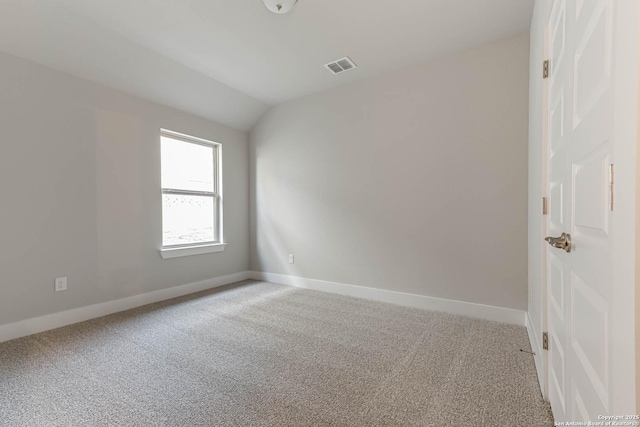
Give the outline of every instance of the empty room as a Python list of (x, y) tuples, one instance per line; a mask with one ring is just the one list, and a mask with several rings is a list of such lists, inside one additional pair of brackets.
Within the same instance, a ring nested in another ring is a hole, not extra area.
[(518, 426), (640, 426), (640, 45), (640, 4), (633, 0), (157, 0), (0, 0), (0, 427), (65, 426)]

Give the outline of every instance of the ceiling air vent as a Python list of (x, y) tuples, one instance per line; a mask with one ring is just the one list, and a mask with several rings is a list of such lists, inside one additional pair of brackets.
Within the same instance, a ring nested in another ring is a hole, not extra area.
[(324, 66), (334, 74), (337, 74), (356, 68), (357, 66), (350, 58), (346, 57), (327, 64)]

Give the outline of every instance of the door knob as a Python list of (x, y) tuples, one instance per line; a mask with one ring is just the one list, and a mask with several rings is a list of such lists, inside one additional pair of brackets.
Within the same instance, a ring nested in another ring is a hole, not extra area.
[(545, 240), (553, 247), (565, 250), (567, 253), (571, 252), (572, 245), (571, 242), (571, 235), (563, 232), (560, 237), (546, 237)]

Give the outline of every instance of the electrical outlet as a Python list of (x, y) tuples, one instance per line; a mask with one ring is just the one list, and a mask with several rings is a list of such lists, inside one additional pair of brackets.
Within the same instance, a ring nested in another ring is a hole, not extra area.
[(290, 264), (294, 264), (294, 254), (289, 254), (288, 256), (288, 260)]
[(63, 277), (59, 278), (55, 278), (55, 290), (56, 292), (65, 291), (67, 290), (67, 277)]

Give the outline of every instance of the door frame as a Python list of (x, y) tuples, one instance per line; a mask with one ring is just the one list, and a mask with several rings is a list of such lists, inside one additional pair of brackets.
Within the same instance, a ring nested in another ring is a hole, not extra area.
[[(638, 117), (638, 105), (637, 98), (639, 69), (638, 65), (639, 55), (638, 43), (640, 22), (639, 17), (640, 7), (636, 1), (617, 1), (614, 17), (614, 26), (616, 34), (614, 73), (613, 77), (615, 118), (613, 133), (613, 141), (615, 172), (615, 223), (613, 231), (613, 279), (614, 288), (612, 321), (613, 329), (616, 333), (611, 354), (613, 366), (618, 368), (612, 370), (612, 411), (619, 413), (630, 413), (637, 414), (640, 409), (636, 407), (636, 383), (637, 379), (635, 345), (635, 318), (636, 312), (635, 301), (636, 221), (637, 217), (636, 206), (637, 194), (636, 190), (637, 154), (636, 148)], [(622, 367), (626, 368), (626, 372), (621, 372)]]

